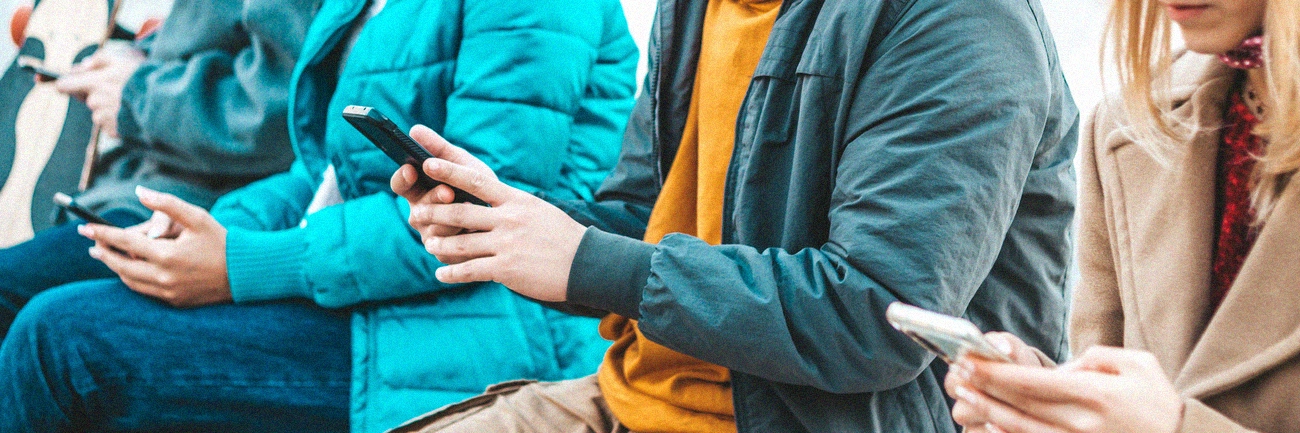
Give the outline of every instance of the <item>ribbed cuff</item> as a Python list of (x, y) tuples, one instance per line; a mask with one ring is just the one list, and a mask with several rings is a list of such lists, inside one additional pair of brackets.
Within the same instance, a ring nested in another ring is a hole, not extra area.
[(230, 228), (227, 235), (226, 253), (228, 273), (233, 298), (235, 302), (251, 302), (298, 297), (311, 298), (312, 293), (303, 276), (303, 271), (307, 247), (304, 230), (298, 228), (280, 231), (255, 231), (236, 228)]
[(567, 302), (611, 312), (632, 319), (639, 319), (639, 308), (651, 271), (651, 258), (656, 250), (654, 245), (634, 239), (604, 232), (593, 227), (585, 232), (571, 266), (567, 294)]

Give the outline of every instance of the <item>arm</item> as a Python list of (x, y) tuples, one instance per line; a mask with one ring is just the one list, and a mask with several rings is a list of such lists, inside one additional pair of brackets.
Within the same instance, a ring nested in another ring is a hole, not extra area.
[[(609, 118), (623, 116), (616, 104), (585, 106), (581, 90), (589, 87), (591, 69), (601, 42), (601, 15), (594, 13), (569, 14), (566, 8), (545, 2), (469, 2), (464, 9), (464, 29), (453, 91), (447, 102), (449, 120), (445, 133), (455, 136), (499, 173), (504, 182), (532, 191), (563, 189), (560, 165), (568, 154), (570, 143), (577, 140), (588, 146), (616, 146), (616, 132), (606, 127), (600, 132), (581, 128), (587, 121), (574, 113), (593, 111), (594, 122), (609, 123)], [(438, 283), (433, 272), (443, 265), (424, 250), (418, 235), (406, 223), (410, 211), (407, 202), (387, 192), (354, 199), (307, 216), (304, 227), (270, 233), (231, 230), (228, 242), (229, 275), (235, 301), (253, 301), (299, 296), (311, 298), (326, 307), (340, 307), (367, 301), (386, 300), (464, 286)], [(382, 264), (383, 272), (375, 272), (375, 265)], [(590, 131), (582, 136), (574, 135), (579, 130)]]
[(1095, 112), (1081, 141), (1081, 153), (1077, 159), (1080, 168), (1079, 231), (1078, 264), (1080, 271), (1080, 278), (1074, 290), (1070, 327), (1071, 349), (1073, 353), (1083, 353), (1087, 348), (1098, 345), (1122, 347), (1124, 318), (1119, 292), (1116, 264), (1112, 255), (1114, 245), (1111, 239), (1108, 221), (1112, 220), (1106, 205), (1098, 170), (1098, 148), (1105, 145), (1106, 135), (1112, 126), (1107, 124), (1106, 106), (1104, 102)]
[[(276, 7), (246, 11), (244, 1), (225, 0), (214, 2), (178, 2), (152, 42), (150, 56), (125, 85), (117, 128), (123, 138), (151, 147), (154, 159), (171, 168), (202, 175), (253, 178), (279, 172), (291, 162), (286, 113), (289, 78), (314, 10), (313, 1), (295, 0), (278, 3)], [(267, 28), (246, 28), (256, 24)]]
[[(836, 393), (869, 392), (894, 388), (914, 379), (933, 358), (893, 329), (883, 319), (887, 304), (899, 300), (949, 314), (961, 314), (994, 262), (1017, 206), (1046, 120), (1052, 78), (1040, 32), (1026, 11), (998, 2), (932, 2), (918, 1), (882, 43), (870, 66), (859, 78), (851, 109), (853, 113), (832, 194), (830, 240), (823, 246), (796, 251), (761, 250), (741, 245), (712, 246), (691, 237), (673, 234), (656, 246), (591, 230), (583, 237), (570, 278), (569, 300), (639, 318), (641, 331), (656, 342), (701, 359), (778, 382), (811, 386)], [(605, 300), (639, 299), (636, 303), (616, 305)], [(961, 65), (959, 71), (935, 65)]]
[(239, 228), (251, 230), (281, 230), (297, 226), (302, 219), (320, 181), (312, 176), (300, 161), (292, 164), (289, 171), (263, 179), (231, 192), (220, 198), (212, 208), (211, 213), (216, 220), (229, 229)]

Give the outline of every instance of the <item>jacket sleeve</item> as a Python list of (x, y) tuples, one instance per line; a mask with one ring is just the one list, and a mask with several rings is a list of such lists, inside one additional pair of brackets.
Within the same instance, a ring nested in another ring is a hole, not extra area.
[(849, 122), (831, 193), (829, 241), (819, 247), (793, 251), (734, 245), (712, 246), (688, 235), (670, 235), (656, 246), (589, 228), (579, 248), (570, 277), (570, 301), (639, 318), (640, 330), (650, 339), (688, 355), (775, 382), (808, 386), (835, 393), (873, 392), (895, 388), (915, 379), (934, 358), (891, 328), (883, 316), (890, 302), (900, 301), (960, 316), (992, 266), (1013, 218), (1047, 120), (1054, 76), (1041, 33), (1024, 2), (917, 1), (870, 54), (871, 64), (845, 88), (852, 89)]
[(237, 228), (252, 230), (281, 230), (296, 226), (302, 219), (312, 199), (320, 180), (312, 177), (302, 163), (299, 161), (292, 164), (288, 171), (255, 182), (226, 194), (215, 203), (211, 211), (215, 219), (228, 229)]
[[(617, 132), (608, 128), (576, 138), (575, 113), (591, 109), (603, 124), (627, 113), (616, 104), (583, 106), (582, 100), (593, 79), (591, 72), (602, 38), (600, 13), (571, 13), (584, 8), (558, 2), (467, 2), (464, 6), (464, 28), (454, 81), (456, 86), (447, 102), (449, 122), (442, 135), (485, 160), (505, 182), (530, 191), (563, 189), (560, 167), (573, 140), (580, 140), (587, 146), (617, 146)], [(231, 229), (227, 238), (227, 260), (232, 292), (237, 302), (307, 296), (324, 307), (342, 307), (364, 302), (399, 298), (459, 287), (438, 282), (433, 272), (443, 265), (425, 251), (417, 233), (408, 225), (409, 203), (387, 191), (349, 200), (305, 217), (303, 226), (273, 233)]]
[(1179, 427), (1177, 433), (1259, 433), (1242, 426), (1196, 399), (1190, 398), (1184, 398), (1184, 409)]
[(243, 0), (178, 2), (150, 45), (148, 58), (125, 84), (119, 116), (119, 133), (124, 139), (149, 145), (160, 164), (194, 174), (247, 178), (263, 177), (283, 170), (292, 162), (286, 114), (287, 85), (307, 28), (314, 13), (314, 1), (253, 2), (264, 7), (246, 8)]
[(1106, 206), (1098, 169), (1098, 149), (1105, 145), (1106, 136), (1111, 126), (1107, 124), (1107, 105), (1103, 102), (1095, 112), (1081, 141), (1081, 153), (1078, 157), (1080, 180), (1078, 262), (1080, 277), (1074, 289), (1070, 328), (1071, 349), (1073, 353), (1083, 353), (1087, 348), (1097, 345), (1123, 347), (1124, 319), (1113, 252), (1114, 247), (1108, 222), (1113, 220)]

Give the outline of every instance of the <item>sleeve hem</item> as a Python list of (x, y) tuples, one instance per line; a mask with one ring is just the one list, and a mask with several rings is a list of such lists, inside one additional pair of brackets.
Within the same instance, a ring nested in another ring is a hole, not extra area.
[(567, 291), (567, 298), (569, 302), (614, 313), (636, 320), (640, 315), (639, 309), (651, 270), (651, 259), (656, 249), (654, 245), (630, 238), (604, 232), (595, 228), (589, 228), (584, 235), (571, 266)]
[(228, 274), (232, 296), (236, 303), (263, 301), (295, 297), (312, 298), (312, 291), (308, 288), (303, 275), (303, 264), (306, 258), (307, 245), (302, 228), (271, 232), (246, 230), (232, 227), (228, 232), (226, 249)]

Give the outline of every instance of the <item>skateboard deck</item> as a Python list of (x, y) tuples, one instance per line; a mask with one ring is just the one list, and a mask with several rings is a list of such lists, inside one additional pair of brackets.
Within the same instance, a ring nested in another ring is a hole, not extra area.
[(91, 112), (82, 102), (57, 92), (52, 82), (36, 83), (32, 72), (19, 67), (19, 61), (25, 59), (48, 70), (59, 72), (70, 70), (72, 66), (95, 52), (113, 27), (113, 0), (37, 0), (23, 33), (23, 42), (17, 57), (0, 78), (0, 247), (7, 247), (30, 239), (36, 231), (51, 227), (56, 208), (51, 199), (55, 192), (77, 193), (93, 129)]

